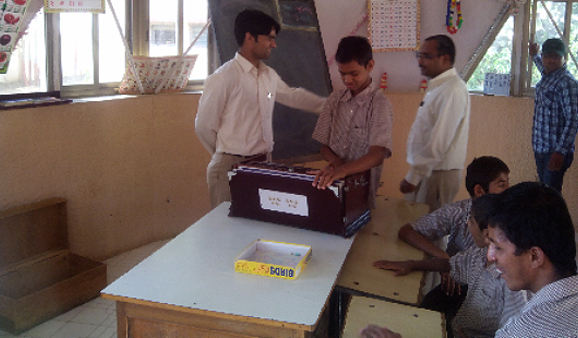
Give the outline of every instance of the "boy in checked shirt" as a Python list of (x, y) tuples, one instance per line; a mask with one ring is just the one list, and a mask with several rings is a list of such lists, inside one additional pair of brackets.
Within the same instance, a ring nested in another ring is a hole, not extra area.
[(370, 74), (375, 64), (372, 54), (372, 47), (366, 38), (359, 36), (351, 36), (341, 39), (335, 57), (341, 78), (347, 89), (335, 90), (327, 100), (323, 112), (320, 116), (313, 134), (313, 138), (321, 143), (320, 153), (328, 163), (326, 167), (318, 171), (312, 185), (320, 189), (325, 189), (334, 181), (349, 175), (363, 172), (371, 168), (369, 206), (374, 209), (375, 203), (375, 196), (380, 183), (383, 161), (391, 156), (392, 140), (392, 108), (390, 103), (378, 86), (374, 85)]

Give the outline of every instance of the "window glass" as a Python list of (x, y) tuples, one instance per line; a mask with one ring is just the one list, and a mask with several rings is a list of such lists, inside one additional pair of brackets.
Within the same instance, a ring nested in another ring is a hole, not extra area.
[(10, 57), (7, 73), (0, 75), (0, 94), (13, 94), (39, 92), (43, 92), (47, 91), (47, 81), (46, 50), (44, 22), (44, 15), (42, 10), (31, 22), (24, 36), (18, 42)]
[(94, 84), (93, 36), (92, 32), (93, 18), (93, 14), (87, 13), (60, 13), (60, 20), (61, 48), (62, 74), (64, 86)]
[(514, 19), (511, 15), (502, 28), (494, 41), (485, 54), (483, 58), (471, 76), (467, 83), (468, 90), (475, 91), (483, 91), (483, 86), (486, 73), (511, 74), (511, 63), (513, 43), (514, 25)]
[[(184, 1), (184, 24), (183, 53), (188, 48), (191, 43), (206, 24), (208, 16), (208, 5), (206, 0), (191, 0), (187, 1)], [(192, 80), (201, 80), (206, 78), (208, 74), (208, 33), (209, 29), (206, 29), (193, 46), (187, 55), (198, 55), (192, 72), (190, 78)]]
[[(149, 27), (149, 39), (150, 43), (149, 48), (149, 56), (174, 56), (178, 55), (178, 47), (177, 43), (178, 31), (177, 23), (178, 15), (178, 0), (150, 0), (149, 7), (149, 14), (150, 18)], [(189, 3), (190, 0), (184, 1)]]
[[(99, 26), (99, 82), (103, 83), (116, 82), (121, 82), (125, 70), (126, 58), (125, 47), (122, 39), (111, 11), (107, 4), (106, 14), (98, 14)], [(124, 36), (125, 34), (126, 18), (125, 20), (126, 11), (125, 0), (111, 0), (122, 30)]]

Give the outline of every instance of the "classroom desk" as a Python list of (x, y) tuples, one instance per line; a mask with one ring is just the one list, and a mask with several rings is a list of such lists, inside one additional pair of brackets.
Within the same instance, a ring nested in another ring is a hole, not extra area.
[(391, 330), (401, 334), (403, 338), (446, 338), (443, 314), (442, 313), (395, 303), (362, 297), (354, 296), (351, 301), (345, 324), (345, 326), (342, 338), (359, 338), (359, 332), (369, 324), (373, 324), (382, 327), (386, 327)]
[[(353, 238), (347, 239), (333, 235), (247, 219), (228, 217), (229, 203), (223, 203), (102, 291), (102, 296), (117, 302), (118, 337), (309, 337), (316, 327), (335, 283), (338, 273), (353, 242)], [(310, 245), (313, 253), (310, 261), (296, 280), (291, 280), (238, 273), (234, 271), (234, 259), (256, 239), (263, 239)]]
[(398, 239), (398, 230), (405, 224), (412, 221), (429, 211), (427, 205), (407, 202), (401, 199), (379, 196), (376, 200), (376, 208), (371, 212), (372, 220), (358, 233), (337, 281), (337, 290), (349, 293), (372, 296), (406, 304), (415, 305), (419, 304), (423, 273), (417, 271), (402, 277), (395, 277), (393, 272), (378, 269), (372, 266), (373, 262), (380, 259), (395, 260), (419, 260), (424, 258), (423, 252)]

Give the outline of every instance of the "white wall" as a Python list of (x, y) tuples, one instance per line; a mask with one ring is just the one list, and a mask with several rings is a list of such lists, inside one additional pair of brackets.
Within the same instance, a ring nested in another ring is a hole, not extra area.
[[(462, 1), (463, 26), (454, 36), (447, 33), (445, 24), (447, 0), (421, 0), (420, 22), (421, 26), (421, 42), (429, 36), (439, 34), (450, 35), (456, 44), (457, 52), (455, 66), (459, 72), (466, 64), (494, 22), (495, 18), (500, 12), (504, 2), (493, 0)], [(350, 34), (351, 32), (362, 19), (367, 10), (367, 0), (315, 0), (322, 36), (324, 41), (327, 58), (331, 59), (335, 52), (340, 39)], [(373, 53), (376, 64), (372, 75), (375, 82), (379, 84), (382, 74), (387, 71), (388, 78), (387, 82), (388, 91), (401, 92), (418, 91), (422, 78), (413, 51), (401, 52)], [(334, 89), (343, 88), (337, 72), (337, 67), (334, 62), (329, 69)], [(367, 24), (362, 24), (356, 35), (368, 36), (367, 31)]]

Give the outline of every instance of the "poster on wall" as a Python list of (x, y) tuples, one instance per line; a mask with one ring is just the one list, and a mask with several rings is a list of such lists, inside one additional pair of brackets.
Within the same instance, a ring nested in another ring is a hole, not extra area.
[(13, 49), (18, 39), (18, 34), (22, 27), (23, 20), (22, 19), (25, 13), (27, 6), (27, 0), (0, 0), (0, 74), (6, 74)]
[(403, 51), (418, 50), (420, 38), (420, 0), (368, 0), (368, 10), (370, 17), (368, 27), (368, 34), (374, 52)]
[(45, 12), (50, 13), (75, 12), (105, 13), (105, 0), (44, 0), (45, 4)]

